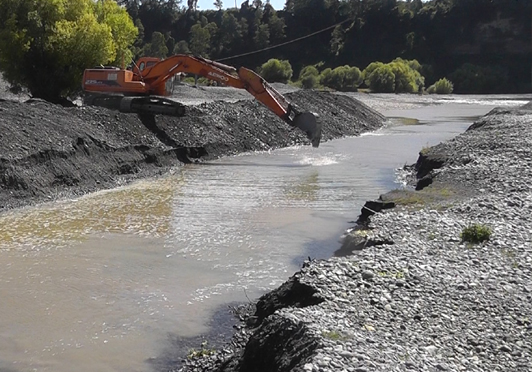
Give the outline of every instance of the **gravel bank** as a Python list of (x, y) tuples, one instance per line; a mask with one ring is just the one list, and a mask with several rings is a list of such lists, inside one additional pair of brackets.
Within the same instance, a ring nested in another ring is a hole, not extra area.
[[(137, 179), (155, 176), (167, 172), (170, 168), (187, 162), (220, 157), (250, 151), (261, 151), (308, 143), (303, 132), (292, 128), (247, 94), (244, 100), (242, 90), (217, 87), (196, 88), (181, 85), (174, 98), (187, 104), (187, 115), (179, 118), (163, 116), (142, 116), (93, 107), (78, 107), (66, 108), (38, 100), (24, 100), (20, 95), (18, 101), (0, 91), (0, 211), (45, 201), (67, 198), (103, 189), (117, 187)], [(344, 136), (355, 135), (382, 127), (384, 117), (352, 97), (340, 96), (328, 92), (296, 91), (285, 95), (303, 110), (318, 113), (323, 127), (322, 141)]]
[[(396, 205), (359, 222), (367, 226), (353, 230), (343, 252), (354, 252), (349, 256), (310, 261), (284, 285), (261, 298), (257, 304), (255, 314), (247, 318), (248, 326), (238, 333), (227, 348), (202, 358), (188, 360), (179, 371), (345, 371), (354, 372), (379, 371), (532, 371), (532, 185), (532, 111), (528, 105), (520, 109), (496, 109), (474, 124), (463, 134), (452, 140), (423, 151), (415, 167), (410, 168), (413, 190), (391, 192), (370, 205), (374, 208)], [(486, 225), (493, 231), (489, 241), (473, 245), (460, 241), (461, 231), (474, 223)]]

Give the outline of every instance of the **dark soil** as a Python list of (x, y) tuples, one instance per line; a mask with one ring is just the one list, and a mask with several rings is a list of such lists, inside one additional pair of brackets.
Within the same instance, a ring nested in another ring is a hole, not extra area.
[[(179, 118), (163, 116), (138, 116), (95, 107), (77, 107), (67, 108), (39, 100), (20, 101), (0, 99), (0, 211), (119, 186), (137, 179), (156, 176), (165, 173), (173, 166), (192, 161), (199, 161), (249, 151), (265, 150), (299, 144), (309, 144), (303, 132), (293, 129), (255, 100), (241, 100), (233, 103), (218, 101), (188, 106), (186, 116)], [(298, 91), (285, 95), (302, 109), (317, 113), (323, 126), (322, 141), (345, 136), (358, 135), (363, 132), (374, 130), (382, 125), (384, 117), (353, 98), (326, 92)], [(233, 91), (228, 90), (223, 98), (230, 100)], [(193, 93), (196, 88), (184, 88), (180, 91), (188, 89)], [(234, 95), (240, 100), (242, 95)]]

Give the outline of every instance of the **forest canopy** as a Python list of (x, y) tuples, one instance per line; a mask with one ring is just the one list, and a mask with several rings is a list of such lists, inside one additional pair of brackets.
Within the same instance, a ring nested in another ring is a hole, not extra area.
[[(67, 95), (79, 89), (79, 79), (84, 68), (100, 64), (120, 65), (142, 56), (164, 57), (180, 53), (191, 53), (235, 66), (245, 66), (259, 71), (270, 60), (284, 61), (281, 72), (305, 87), (323, 87), (340, 90), (352, 90), (361, 87), (379, 91), (396, 91), (416, 92), (439, 83), (440, 91), (452, 90), (457, 93), (506, 93), (531, 91), (531, 48), (530, 17), (532, 6), (531, 0), (286, 0), (283, 10), (276, 10), (267, 2), (260, 0), (242, 2), (238, 7), (223, 9), (223, 1), (214, 1), (215, 10), (198, 10), (196, 0), (35, 0), (0, 0), (0, 70), (14, 88), (25, 87), (35, 96), (51, 100), (60, 95)], [(288, 81), (283, 74), (280, 81)], [(276, 62), (269, 62), (277, 68)]]
[[(139, 47), (150, 41), (154, 32), (163, 33), (169, 54), (187, 51), (214, 59), (224, 59), (226, 63), (257, 69), (272, 58), (289, 61), (295, 77), (299, 77), (303, 67), (321, 65), (320, 70), (345, 66), (356, 67), (363, 71), (370, 64), (379, 60), (388, 65), (398, 58), (419, 61), (418, 73), (425, 78), (424, 86), (428, 87), (440, 79), (453, 77), (466, 80), (455, 84), (455, 92), (493, 93), (530, 91), (531, 85), (530, 67), (531, 51), (530, 15), (532, 11), (532, 2), (528, 0), (406, 0), (287, 0), (283, 10), (276, 11), (269, 3), (258, 0), (242, 2), (238, 8), (223, 9), (214, 3), (218, 10), (199, 11), (195, 0), (184, 3), (173, 0), (121, 0), (136, 23), (142, 24), (143, 31), (136, 42)], [(381, 84), (386, 85), (385, 70), (393, 70), (393, 66), (381, 67)], [(482, 81), (478, 82), (467, 74), (482, 71)], [(306, 82), (312, 85), (313, 73), (306, 71)], [(496, 84), (485, 75), (496, 74)], [(142, 48), (137, 48), (137, 57), (142, 53)], [(279, 47), (268, 49), (279, 44), (286, 44)]]

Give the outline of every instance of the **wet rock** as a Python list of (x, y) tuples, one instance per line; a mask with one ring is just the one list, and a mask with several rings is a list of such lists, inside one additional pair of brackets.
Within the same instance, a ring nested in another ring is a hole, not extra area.
[[(427, 158), (421, 161), (425, 172), (436, 169), (431, 184), (423, 189), (422, 193), (438, 193), (440, 197), (415, 205), (384, 210), (371, 216), (358, 244), (364, 243), (365, 247), (346, 256), (310, 261), (296, 274), (298, 285), (304, 286), (312, 298), (321, 298), (322, 302), (309, 306), (289, 305), (290, 290), (269, 306), (260, 329), (236, 337), (253, 337), (253, 355), (272, 370), (313, 371), (375, 371), (379, 370), (476, 371), (508, 371), (529, 372), (532, 367), (531, 315), (532, 311), (532, 248), (532, 189), (529, 184), (532, 174), (532, 111), (493, 110), (462, 135), (427, 150)], [(492, 231), (489, 241), (480, 244), (467, 244), (459, 238), (462, 230), (474, 223), (489, 226)], [(241, 371), (241, 357), (235, 357), (228, 371)], [(240, 340), (239, 356), (250, 346)], [(302, 335), (312, 341), (305, 345), (299, 344)], [(276, 347), (272, 341), (285, 342), (286, 348)], [(292, 346), (298, 350), (293, 356), (286, 353)], [(276, 338), (282, 334), (289, 335), (290, 340)], [(204, 371), (198, 366), (185, 371)], [(395, 244), (368, 244), (381, 241)], [(255, 364), (246, 364), (251, 368), (262, 368)], [(267, 358), (260, 359), (258, 348)], [(293, 304), (302, 304), (300, 298)]]

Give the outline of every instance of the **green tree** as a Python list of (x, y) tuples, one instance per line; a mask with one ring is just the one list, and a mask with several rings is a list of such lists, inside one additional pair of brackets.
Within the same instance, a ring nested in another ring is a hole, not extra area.
[(238, 21), (236, 17), (232, 14), (228, 12), (224, 12), (221, 23), (220, 30), (220, 34), (221, 46), (225, 49), (231, 51), (234, 47), (234, 46), (240, 42), (242, 38), (242, 30), (241, 25)]
[[(363, 72), (362, 75), (365, 83), (372, 91), (377, 92), (413, 93), (417, 92), (424, 87), (424, 78), (421, 74), (422, 67), (417, 60), (405, 60), (397, 58), (388, 64), (380, 62), (374, 62), (369, 64)], [(393, 84), (388, 80), (393, 77)]]
[(497, 93), (508, 83), (508, 71), (505, 69), (497, 66), (485, 67), (469, 63), (465, 63), (452, 73), (449, 76), (454, 83), (454, 90), (458, 93)]
[(418, 88), (416, 81), (415, 71), (410, 68), (407, 64), (400, 60), (395, 60), (388, 64), (392, 71), (395, 77), (395, 93), (410, 93), (417, 92)]
[(290, 79), (292, 77), (293, 71), (289, 61), (285, 60), (271, 59), (264, 63), (261, 67), (259, 72), (263, 78), (269, 82), (276, 82), (287, 83)]
[(136, 19), (134, 22), (135, 26), (138, 30), (138, 34), (134, 42), (132, 47), (130, 49), (132, 52), (134, 61), (138, 60), (138, 59), (142, 54), (143, 47), (144, 41), (144, 27), (140, 19)]
[(153, 32), (150, 43), (146, 44), (143, 49), (143, 53), (145, 56), (161, 58), (162, 59), (167, 57), (169, 50), (166, 44), (165, 38), (162, 33), (155, 31), (157, 32)]
[(172, 53), (175, 48), (176, 42), (174, 38), (172, 36), (170, 32), (167, 32), (165, 35), (165, 42), (168, 52), (168, 53)]
[(199, 56), (208, 57), (208, 51), (209, 49), (211, 36), (208, 29), (206, 27), (202, 27), (200, 23), (197, 23), (191, 27), (190, 34), (190, 42), (189, 46), (190, 50), (194, 55)]
[(188, 48), (188, 43), (184, 40), (180, 40), (175, 46), (173, 52), (173, 54), (187, 54), (191, 53), (189, 47)]
[(330, 43), (331, 47), (331, 51), (334, 55), (338, 56), (342, 50), (344, 41), (343, 42), (344, 37), (344, 33), (343, 30), (342, 25), (339, 25), (334, 28), (331, 39)]
[[(116, 58), (112, 63), (116, 65), (121, 65), (132, 60), (133, 56), (131, 48), (139, 31), (124, 8), (117, 6), (116, 2), (112, 0), (102, 0), (95, 3), (90, 1), (91, 5), (96, 7), (95, 11), (98, 15), (98, 23), (108, 25), (111, 29), (112, 39), (116, 52)], [(61, 2), (68, 4), (67, 8), (72, 7), (78, 2), (86, 3), (88, 0), (76, 0), (72, 1), (64, 0), (43, 0)], [(78, 8), (76, 12), (80, 10)]]
[(223, 1), (221, 0), (215, 0), (213, 4), (218, 11), (221, 11), (223, 7)]
[(270, 35), (269, 28), (268, 24), (260, 24), (257, 28), (253, 39), (255, 47), (260, 49), (263, 48), (267, 47), (269, 44), (269, 39)]
[(79, 91), (82, 74), (86, 68), (102, 64), (129, 62), (132, 56), (130, 48), (138, 32), (127, 12), (114, 1), (104, 0), (96, 3), (91, 0), (0, 0), (0, 68), (6, 80), (15, 88), (26, 87), (32, 96), (42, 98), (52, 102), (65, 102), (64, 97)]
[(268, 14), (268, 18), (267, 22), (269, 29), (270, 35), (270, 39), (272, 43), (277, 43), (282, 41), (285, 37), (285, 29), (286, 27), (284, 19), (279, 17), (271, 5), (268, 3), (265, 7), (265, 14)]

